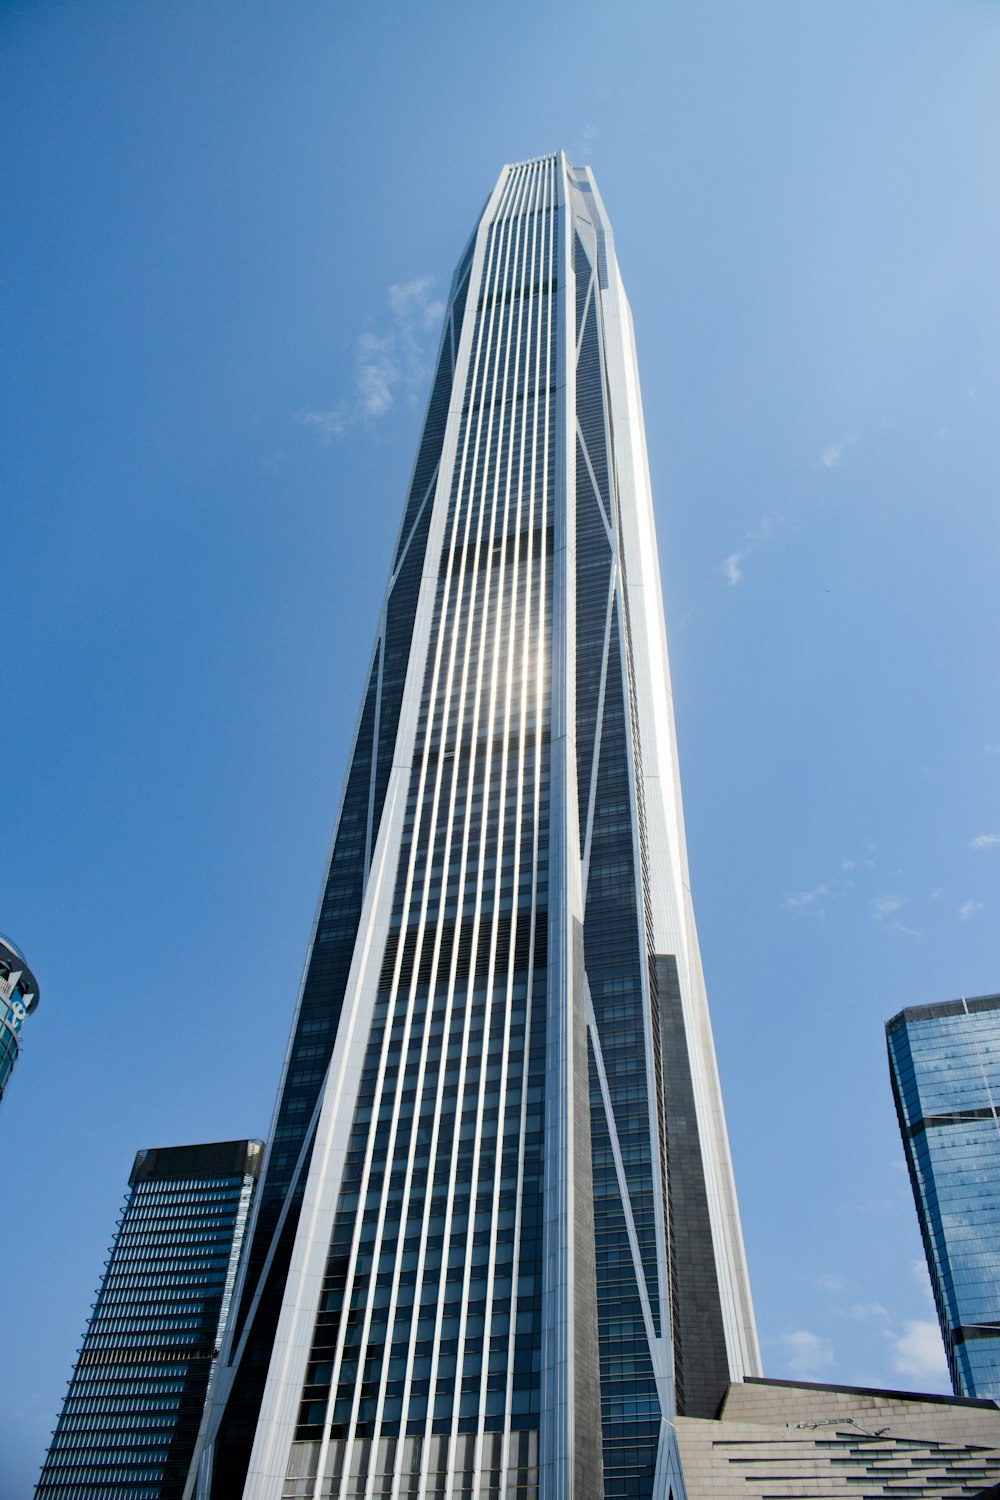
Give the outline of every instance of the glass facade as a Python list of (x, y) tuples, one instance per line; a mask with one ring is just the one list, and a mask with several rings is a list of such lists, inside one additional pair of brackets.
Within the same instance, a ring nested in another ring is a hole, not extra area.
[(996, 995), (905, 1009), (886, 1024), (894, 1096), (932, 1284), (955, 1393), (959, 1396), (1000, 1399), (1000, 1058), (1000, 996)]
[(678, 1408), (713, 1414), (729, 1380), (756, 1369), (756, 1344), (687, 884), (657, 563), (629, 314), (592, 174), (555, 155), (505, 168), (453, 280), (431, 397), (375, 645), (323, 899), (295, 1019), (231, 1334), (201, 1440), (199, 1497), (524, 1500), (566, 1492), (582, 1500), (680, 1493), (672, 1421)]
[(137, 1154), (111, 1255), (36, 1492), (36, 1500), (173, 1500), (182, 1495), (235, 1281), (237, 1263), (263, 1150), (260, 1140), (147, 1150)]
[(0, 1098), (2, 1098), (19, 1053), (21, 1030), (25, 1018), (36, 1009), (39, 999), (38, 985), (21, 951), (11, 940), (0, 935)]

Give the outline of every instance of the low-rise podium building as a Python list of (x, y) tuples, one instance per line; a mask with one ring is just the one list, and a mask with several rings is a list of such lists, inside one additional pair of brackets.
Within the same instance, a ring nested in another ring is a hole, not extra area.
[(715, 1420), (678, 1417), (677, 1434), (688, 1500), (877, 1500), (899, 1495), (907, 1500), (946, 1500), (979, 1496), (1000, 1485), (1000, 1410), (994, 1402), (887, 1390), (751, 1378), (731, 1385)]

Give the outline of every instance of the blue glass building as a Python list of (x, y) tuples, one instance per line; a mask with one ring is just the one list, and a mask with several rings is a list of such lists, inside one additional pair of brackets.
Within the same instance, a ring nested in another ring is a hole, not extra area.
[(182, 1494), (231, 1297), (247, 1218), (263, 1152), (262, 1141), (241, 1141), (145, 1150), (136, 1155), (124, 1209), (98, 1296), (36, 1491), (36, 1500), (173, 1500)]
[(893, 1091), (932, 1284), (955, 1394), (1000, 1400), (1000, 1058), (1000, 994), (904, 1009), (886, 1024)]
[(0, 1098), (2, 1098), (19, 1053), (21, 1030), (24, 1019), (36, 1009), (40, 998), (38, 984), (21, 950), (9, 939), (0, 934)]
[(199, 1448), (197, 1494), (204, 1497), (505, 1500), (636, 1500), (680, 1494), (674, 1413), (714, 1414), (731, 1380), (758, 1371), (756, 1339), (689, 889), (655, 534), (631, 323), (608, 223), (592, 175), (557, 154), (505, 167), (454, 273), (426, 418), (369, 661), (352, 756), (288, 1051), (247, 1251)]

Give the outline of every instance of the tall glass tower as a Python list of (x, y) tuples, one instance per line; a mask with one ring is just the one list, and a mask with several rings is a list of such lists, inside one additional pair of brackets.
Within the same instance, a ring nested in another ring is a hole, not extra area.
[(1000, 1400), (1000, 994), (905, 1008), (886, 1024), (890, 1071), (899, 1124), (954, 1391), (959, 1396)]
[(680, 1494), (672, 1421), (675, 1412), (713, 1415), (729, 1380), (759, 1371), (755, 1333), (689, 890), (659, 575), (632, 330), (607, 221), (591, 173), (556, 154), (504, 168), (454, 276), (427, 415), (382, 609), (333, 846), (288, 1051), (236, 1309), (204, 1425), (198, 1494), (212, 1497), (481, 1500), (588, 1500)]

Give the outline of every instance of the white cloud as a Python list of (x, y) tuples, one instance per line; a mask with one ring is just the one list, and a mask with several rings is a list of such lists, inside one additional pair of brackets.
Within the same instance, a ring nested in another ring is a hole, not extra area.
[(812, 904), (830, 893), (828, 885), (823, 884), (811, 890), (802, 892), (796, 895), (787, 897), (785, 904), (788, 909), (795, 910), (800, 910)]
[(747, 540), (755, 544), (770, 540), (782, 526), (785, 520), (778, 512), (770, 512), (763, 516), (755, 529), (747, 533)]
[(920, 1377), (940, 1375), (947, 1373), (947, 1363), (938, 1324), (930, 1320), (908, 1320), (903, 1324), (903, 1334), (886, 1333), (892, 1349), (892, 1368), (898, 1373), (905, 1376)]
[(870, 905), (875, 919), (879, 920), (903, 908), (904, 902), (900, 897), (887, 895), (872, 901)]
[(980, 911), (984, 909), (984, 902), (977, 900), (968, 900), (958, 910), (957, 914), (960, 920), (965, 921), (969, 921)]
[(791, 1374), (803, 1379), (822, 1374), (830, 1368), (835, 1360), (832, 1346), (828, 1340), (808, 1330), (797, 1330), (781, 1336), (781, 1341), (786, 1351), (786, 1368)]
[(346, 407), (342, 406), (325, 412), (315, 411), (304, 411), (299, 414), (299, 420), (303, 425), (315, 427), (324, 442), (329, 443), (333, 436), (340, 435), (348, 424), (348, 413)]
[(814, 1278), (814, 1285), (820, 1290), (840, 1294), (848, 1292), (851, 1287), (851, 1283), (839, 1273), (823, 1272)]
[(993, 833), (991, 834), (982, 834), (975, 837), (970, 841), (970, 848), (980, 850), (990, 848), (1000, 844), (1000, 834)]
[(740, 565), (745, 554), (741, 552), (734, 552), (727, 557), (722, 565), (723, 570), (730, 585), (735, 585), (741, 580), (743, 573)]
[(589, 122), (583, 125), (577, 139), (577, 149), (574, 155), (574, 160), (584, 162), (588, 156), (592, 145), (600, 134), (599, 127)]
[(444, 302), (431, 296), (431, 290), (434, 284), (434, 277), (425, 275), (406, 282), (391, 285), (389, 291), (389, 302), (393, 313), (401, 325), (409, 328), (420, 326), (426, 331), (434, 327), (444, 313)]
[(432, 295), (433, 277), (423, 276), (388, 287), (388, 315), (381, 328), (365, 330), (356, 338), (351, 395), (328, 410), (308, 410), (298, 414), (301, 424), (315, 428), (324, 443), (360, 424), (368, 426), (391, 410), (399, 393), (412, 400), (424, 386), (430, 367), (430, 338), (444, 311), (444, 304)]
[(777, 512), (769, 512), (762, 517), (755, 527), (745, 533), (741, 549), (730, 554), (723, 562), (721, 568), (731, 586), (737, 584), (743, 577), (743, 564), (750, 552), (772, 539), (776, 533), (787, 524), (786, 518)]
[(832, 469), (839, 466), (847, 449), (857, 442), (857, 435), (853, 434), (840, 441), (829, 444), (820, 452), (819, 461), (822, 466), (828, 469)]
[(360, 414), (367, 419), (377, 418), (389, 410), (393, 403), (393, 387), (399, 382), (401, 375), (395, 339), (392, 334), (381, 336), (367, 332), (360, 335), (357, 342), (355, 373), (356, 398)]
[(881, 1303), (855, 1303), (842, 1310), (841, 1315), (859, 1323), (885, 1323), (889, 1318), (889, 1312)]

